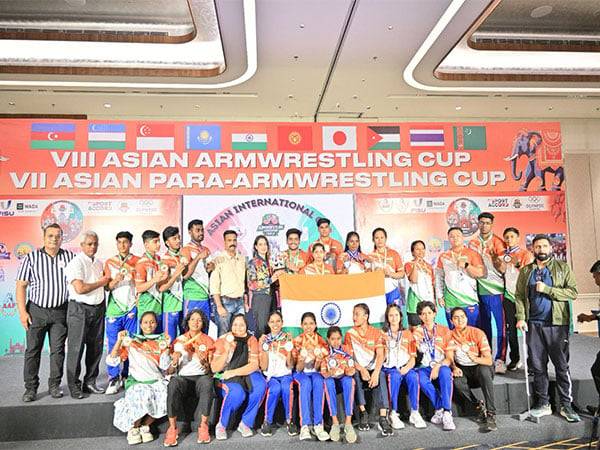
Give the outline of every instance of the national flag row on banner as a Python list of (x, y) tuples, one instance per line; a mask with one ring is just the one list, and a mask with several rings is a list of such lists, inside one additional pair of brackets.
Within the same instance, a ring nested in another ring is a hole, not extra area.
[[(75, 150), (76, 123), (31, 123), (31, 149)], [(141, 123), (136, 126), (135, 149), (142, 151), (164, 151), (175, 150), (175, 124), (149, 123)], [(88, 150), (125, 150), (128, 136), (125, 124), (113, 123), (89, 123), (87, 131)], [(194, 124), (185, 126), (185, 150), (222, 150), (222, 125)], [(277, 125), (277, 149), (283, 151), (309, 151), (314, 149), (313, 134), (313, 125)], [(357, 126), (321, 125), (323, 151), (353, 151), (358, 149), (357, 138)], [(400, 126), (366, 126), (366, 141), (368, 150), (401, 150)], [(453, 126), (454, 150), (485, 150), (487, 146), (485, 126)], [(410, 127), (408, 146), (412, 148), (437, 148), (446, 146), (446, 137), (444, 128), (426, 127)], [(270, 136), (266, 131), (239, 130), (231, 132), (231, 150), (252, 151), (267, 150)]]

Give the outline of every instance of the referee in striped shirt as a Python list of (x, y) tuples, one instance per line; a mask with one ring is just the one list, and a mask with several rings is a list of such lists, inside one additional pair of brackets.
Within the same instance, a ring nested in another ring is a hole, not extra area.
[(42, 248), (28, 254), (23, 260), (18, 272), (16, 284), (16, 297), (20, 320), (26, 331), (26, 348), (24, 362), (24, 376), (25, 392), (22, 398), (24, 402), (35, 401), (39, 384), (39, 371), (41, 354), (47, 333), (49, 337), (50, 351), (50, 375), (48, 382), (50, 395), (55, 399), (63, 396), (60, 386), (62, 378), (65, 355), (65, 342), (67, 335), (67, 303), (68, 299), (67, 284), (64, 272), (67, 265), (75, 256), (72, 252), (60, 248), (63, 236), (62, 229), (55, 223), (44, 228), (43, 237), (44, 244)]

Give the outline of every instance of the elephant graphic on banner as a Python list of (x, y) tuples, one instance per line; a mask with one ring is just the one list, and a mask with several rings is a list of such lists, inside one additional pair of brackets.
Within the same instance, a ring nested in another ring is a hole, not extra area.
[(536, 178), (540, 178), (540, 191), (546, 191), (546, 173), (553, 173), (553, 181), (550, 190), (555, 191), (561, 190), (562, 185), (564, 181), (564, 169), (562, 165), (555, 168), (548, 165), (542, 167), (540, 163), (539, 154), (538, 150), (543, 142), (542, 136), (539, 132), (533, 131), (519, 133), (516, 137), (510, 157), (505, 158), (505, 161), (510, 161), (513, 178), (518, 182), (523, 176), (523, 171), (517, 171), (517, 164), (518, 160), (522, 155), (526, 156), (528, 161), (525, 170), (525, 178), (518, 191), (527, 191), (531, 182)]

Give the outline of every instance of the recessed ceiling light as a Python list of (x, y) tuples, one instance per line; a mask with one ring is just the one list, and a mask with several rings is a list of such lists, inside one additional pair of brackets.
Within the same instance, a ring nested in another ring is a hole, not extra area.
[(393, 28), (393, 26), (392, 25), (388, 25), (387, 29), (390, 30), (394, 29)]
[(504, 108), (505, 111), (508, 111), (509, 109), (508, 105), (507, 107), (506, 105)]
[(292, 94), (288, 94), (288, 99), (293, 99), (294, 97), (294, 95)]
[(10, 106), (15, 106), (16, 103), (13, 101), (9, 101), (8, 104)]
[(600, 107), (596, 107), (595, 109), (596, 111), (600, 111)]
[(369, 110), (371, 109), (371, 106), (366, 106), (366, 109)]
[(298, 55), (294, 55), (293, 58), (293, 59), (297, 61), (299, 58), (299, 56)]
[(548, 15), (552, 12), (553, 8), (552, 6), (548, 5), (542, 5), (532, 10), (530, 16), (533, 18), (540, 18)]
[(336, 103), (336, 108), (340, 108), (340, 106), (341, 106), (339, 102)]
[(351, 97), (354, 99), (357, 99), (358, 97), (359, 96), (355, 94)]
[(299, 27), (302, 29), (304, 29), (305, 25), (301, 23), (300, 25), (299, 23)]
[(200, 105), (199, 104), (195, 104), (194, 107), (196, 109), (200, 109)]
[(111, 103), (104, 103), (103, 106), (104, 108), (108, 108), (107, 109), (112, 107)]
[(456, 105), (455, 110), (459, 111), (462, 110), (462, 106), (457, 106)]
[(549, 109), (547, 110), (552, 111), (553, 110), (553, 106), (551, 106), (547, 108)]

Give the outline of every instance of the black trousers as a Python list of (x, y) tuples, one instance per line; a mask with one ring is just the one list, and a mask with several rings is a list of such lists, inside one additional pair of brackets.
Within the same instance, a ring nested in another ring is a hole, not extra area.
[(493, 384), (493, 377), (494, 375), (493, 366), (486, 366), (482, 365), (468, 366), (456, 365), (463, 371), (463, 376), (459, 377), (454, 377), (453, 381), (456, 392), (466, 400), (473, 404), (474, 406), (478, 404), (478, 400), (472, 392), (472, 388), (480, 387), (483, 393), (486, 409), (489, 413), (495, 413), (495, 408)]
[(600, 396), (600, 352), (598, 352), (594, 363), (591, 368), (591, 371), (595, 386), (598, 393)]
[(92, 384), (96, 382), (103, 350), (103, 345), (105, 321), (105, 307), (104, 303), (96, 306), (70, 301), (67, 315), (68, 337), (67, 372), (67, 381), (70, 392), (80, 389), (82, 385), (80, 380), (81, 368), (81, 360), (85, 348), (85, 360), (86, 372), (84, 378), (84, 384)]
[(196, 376), (175, 376), (170, 379), (168, 386), (167, 407), (168, 417), (175, 417), (182, 418), (186, 416), (186, 402), (197, 401), (196, 415), (200, 421), (200, 416), (209, 416), (212, 403), (215, 393), (213, 379), (211, 375), (198, 375)]
[(530, 322), (528, 324), (527, 343), (529, 351), (530, 367), (534, 375), (534, 390), (537, 401), (536, 407), (549, 403), (549, 394), (548, 361), (551, 360), (555, 368), (557, 387), (561, 405), (570, 405), (572, 401), (572, 386), (568, 364), (570, 355), (569, 350), (569, 325), (560, 326), (546, 325)]
[(25, 388), (37, 391), (39, 384), (39, 370), (44, 341), (47, 334), (49, 338), (50, 356), (50, 375), (48, 379), (48, 387), (60, 386), (63, 374), (63, 368), (65, 356), (65, 342), (67, 335), (67, 304), (54, 308), (42, 308), (30, 302), (27, 305), (27, 310), (31, 318), (31, 323), (26, 333), (26, 349), (24, 357), (24, 364), (23, 375)]
[(503, 306), (505, 317), (505, 332), (510, 350), (509, 354), (510, 362), (518, 362), (520, 359), (519, 345), (516, 324), (516, 308), (515, 303), (504, 297)]

